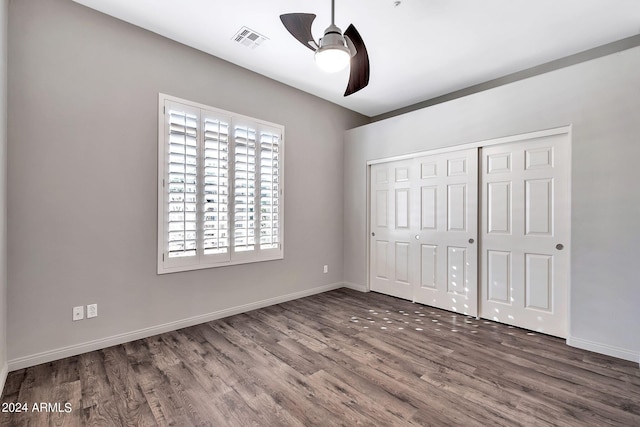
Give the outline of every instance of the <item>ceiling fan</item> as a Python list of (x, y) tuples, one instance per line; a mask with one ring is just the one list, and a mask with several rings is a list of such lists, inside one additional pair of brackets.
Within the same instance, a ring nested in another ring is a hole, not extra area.
[(315, 60), (319, 67), (327, 72), (336, 72), (343, 69), (350, 63), (350, 78), (344, 96), (348, 96), (362, 89), (368, 85), (370, 72), (368, 54), (362, 38), (352, 23), (344, 33), (335, 24), (335, 0), (331, 0), (331, 24), (325, 31), (323, 37), (319, 39), (319, 44), (314, 40), (311, 30), (312, 24), (316, 16), (315, 14), (299, 13), (293, 13), (280, 15), (280, 19), (287, 30), (303, 45), (315, 52)]

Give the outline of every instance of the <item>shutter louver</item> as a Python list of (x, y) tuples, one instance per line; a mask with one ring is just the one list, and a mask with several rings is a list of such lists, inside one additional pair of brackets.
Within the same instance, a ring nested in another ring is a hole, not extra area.
[(279, 135), (267, 132), (261, 132), (260, 137), (260, 249), (271, 249), (279, 247), (279, 168), (280, 164), (279, 141)]
[(229, 226), (228, 198), (229, 176), (228, 163), (229, 143), (228, 138), (229, 124), (219, 120), (204, 118), (204, 203), (203, 210), (204, 214), (203, 231), (203, 250), (205, 255), (227, 253), (229, 252)]
[(243, 126), (235, 126), (234, 131), (234, 249), (237, 252), (251, 251), (255, 249), (255, 204), (256, 160), (256, 130)]
[(169, 110), (168, 173), (168, 182), (166, 188), (169, 203), (168, 224), (168, 258), (197, 256), (197, 153), (198, 121), (196, 116), (181, 111)]

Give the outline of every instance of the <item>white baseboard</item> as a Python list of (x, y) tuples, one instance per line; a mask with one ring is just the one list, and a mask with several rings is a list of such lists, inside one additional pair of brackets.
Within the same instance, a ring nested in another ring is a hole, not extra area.
[(8, 361), (8, 370), (12, 371), (73, 356), (80, 354), (113, 346), (199, 324), (238, 314), (273, 305), (337, 289), (345, 286), (344, 282), (339, 282), (272, 298), (225, 309), (168, 323), (86, 342), (13, 359)]
[(567, 345), (578, 348), (598, 353), (634, 362), (638, 362), (640, 365), (640, 352), (637, 352), (622, 348), (605, 344), (594, 342), (592, 341), (570, 336), (566, 340)]
[(369, 290), (366, 285), (364, 285), (348, 282), (343, 282), (343, 287), (362, 292), (369, 292)]
[(2, 395), (2, 394), (9, 370), (8, 365), (8, 363), (4, 363), (0, 369), (0, 395)]

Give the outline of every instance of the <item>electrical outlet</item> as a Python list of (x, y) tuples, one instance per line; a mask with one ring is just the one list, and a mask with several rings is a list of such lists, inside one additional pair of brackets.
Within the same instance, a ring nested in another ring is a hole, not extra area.
[(98, 316), (98, 309), (97, 304), (89, 304), (91, 305), (87, 305), (87, 318), (93, 318)]
[(328, 273), (328, 265), (324, 265), (324, 267), (323, 271), (325, 274)]
[(75, 306), (77, 307), (73, 307), (73, 321), (76, 321), (84, 319), (84, 307), (82, 306)]

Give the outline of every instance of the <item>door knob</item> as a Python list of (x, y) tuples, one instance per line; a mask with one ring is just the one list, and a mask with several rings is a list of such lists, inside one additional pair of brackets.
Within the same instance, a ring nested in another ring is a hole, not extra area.
[(471, 238), (468, 240), (469, 244), (473, 244), (474, 242), (474, 240), (475, 239)]
[(557, 244), (556, 247), (557, 250), (562, 250), (564, 248), (563, 244)]
[(418, 240), (420, 239), (420, 236), (419, 235), (415, 235), (415, 239)]
[(371, 234), (374, 238), (375, 236), (375, 232), (372, 232)]

